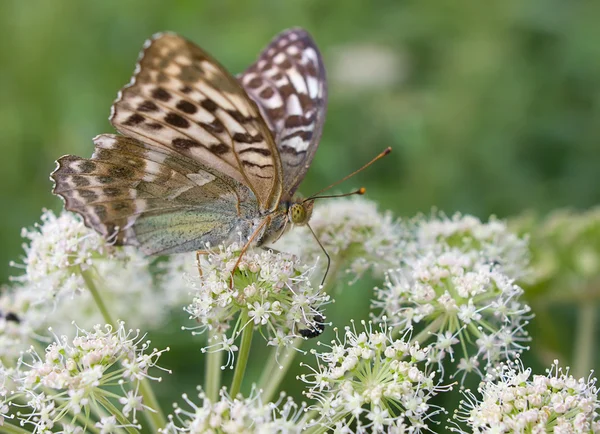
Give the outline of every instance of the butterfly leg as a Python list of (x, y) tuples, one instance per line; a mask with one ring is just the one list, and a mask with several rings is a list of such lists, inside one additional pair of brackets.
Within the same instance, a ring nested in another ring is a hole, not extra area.
[(238, 258), (231, 272), (230, 283), (230, 288), (233, 289), (233, 280), (234, 274), (238, 267), (240, 263), (243, 256), (251, 245), (255, 238), (260, 234), (264, 227), (268, 225), (271, 220), (271, 216), (267, 216), (250, 237), (242, 249)]
[(200, 257), (209, 254), (209, 251), (205, 250), (197, 250), (196, 253), (196, 261), (199, 274), (199, 275), (202, 279), (203, 275), (202, 268), (201, 269), (200, 262)]

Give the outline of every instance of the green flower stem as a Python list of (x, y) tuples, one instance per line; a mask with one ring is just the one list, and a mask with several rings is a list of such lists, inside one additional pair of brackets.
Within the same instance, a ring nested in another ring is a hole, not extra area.
[(148, 410), (144, 412), (146, 418), (151, 425), (152, 428), (152, 432), (158, 432), (158, 428), (164, 428), (168, 424), (148, 379), (144, 378), (139, 382), (139, 391), (143, 398), (143, 403), (155, 411)]
[(240, 391), (242, 382), (245, 372), (249, 355), (253, 334), (254, 328), (252, 323), (248, 323), (248, 313), (245, 308), (240, 315), (239, 324), (244, 328), (242, 332), (242, 338), (237, 361), (229, 394), (234, 399)]
[[(421, 348), (423, 348), (423, 343), (427, 341), (431, 337), (431, 333), (439, 330), (440, 326), (445, 320), (443, 316), (440, 316), (437, 318), (424, 329), (415, 336), (410, 339), (410, 344), (419, 343)], [(394, 330), (394, 336), (396, 336), (399, 330)]]
[[(145, 412), (145, 416), (155, 432), (160, 428), (164, 427), (167, 423), (164, 415), (159, 405), (148, 379), (144, 378), (139, 382), (139, 390), (143, 398), (144, 404), (156, 411), (154, 412), (149, 411)], [(80, 272), (85, 283), (101, 313), (105, 322), (115, 328), (116, 324), (112, 318), (104, 302), (96, 284), (90, 269), (83, 270), (80, 266)]]
[(588, 375), (593, 366), (593, 358), (596, 353), (594, 332), (598, 315), (598, 305), (595, 303), (581, 303), (579, 306), (579, 315), (577, 315), (577, 325), (576, 336), (573, 355), (574, 359), (573, 366), (573, 374), (578, 377), (584, 377)]
[(102, 298), (94, 281), (91, 270), (89, 269), (84, 270), (79, 266), (80, 273), (84, 281), (104, 319), (105, 322), (113, 327), (113, 330), (116, 326), (116, 323), (112, 318)]
[[(114, 406), (110, 400), (103, 396), (97, 396), (97, 400), (111, 415), (115, 416), (119, 423), (123, 425), (133, 425), (122, 413), (121, 411)], [(134, 434), (139, 434), (139, 430), (131, 426), (127, 426), (123, 428), (129, 433)]]
[(31, 434), (31, 431), (25, 430), (24, 428), (8, 423), (6, 423), (6, 419), (4, 425), (2, 425), (2, 432), (8, 434)]
[[(221, 351), (207, 352), (205, 371), (205, 392), (208, 398), (213, 402), (219, 401), (219, 390), (221, 386), (222, 371), (221, 367), (222, 363), (223, 352)], [(209, 335), (209, 343), (215, 335), (214, 331), (211, 331)]]
[(273, 348), (268, 362), (263, 370), (259, 384), (259, 389), (263, 390), (261, 397), (264, 402), (270, 402), (289, 369), (298, 351), (297, 350), (302, 344), (304, 340), (303, 338), (296, 338), (292, 343), (292, 344), (284, 349), (281, 359), (283, 363), (280, 365), (277, 357), (277, 348)]

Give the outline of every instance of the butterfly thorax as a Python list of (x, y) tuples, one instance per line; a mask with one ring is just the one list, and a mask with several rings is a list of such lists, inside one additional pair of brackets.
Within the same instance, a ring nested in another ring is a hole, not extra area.
[(283, 234), (293, 226), (302, 226), (308, 223), (312, 215), (314, 200), (305, 200), (298, 197), (291, 200), (285, 200), (280, 203), (276, 211), (269, 216), (269, 220), (263, 233), (259, 238), (256, 245), (260, 246), (277, 241)]

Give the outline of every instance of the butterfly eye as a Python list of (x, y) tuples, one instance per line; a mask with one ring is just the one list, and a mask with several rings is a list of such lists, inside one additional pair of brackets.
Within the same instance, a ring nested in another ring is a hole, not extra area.
[(299, 203), (294, 203), (290, 208), (289, 212), (290, 218), (293, 224), (302, 225), (307, 223), (307, 216), (306, 211), (303, 205)]

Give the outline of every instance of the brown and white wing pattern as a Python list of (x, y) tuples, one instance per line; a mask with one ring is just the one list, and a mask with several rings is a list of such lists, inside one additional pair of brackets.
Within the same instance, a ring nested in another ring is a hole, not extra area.
[(279, 155), (271, 133), (256, 104), (250, 99), (241, 85), (218, 62), (196, 45), (175, 34), (165, 33), (157, 35), (147, 42), (141, 54), (131, 82), (123, 88), (113, 106), (110, 120), (120, 133), (148, 144), (167, 147), (218, 171), (249, 187), (253, 191), (262, 210), (273, 210), (278, 205), (282, 190), (282, 170)]
[(81, 214), (87, 226), (94, 229), (111, 241), (119, 245), (125, 244), (138, 246), (147, 254), (165, 254), (204, 249), (207, 242), (213, 245), (238, 239), (240, 231), (246, 237), (251, 229), (249, 219), (259, 214), (257, 204), (248, 187), (219, 172), (165, 147), (143, 143), (134, 139), (118, 135), (104, 134), (95, 138), (95, 151), (90, 160), (71, 155), (61, 157), (57, 162), (57, 168), (51, 176), (55, 184), (53, 192), (63, 198), (66, 209)]
[(319, 50), (311, 37), (305, 30), (296, 28), (282, 32), (276, 36), (260, 55), (257, 61), (246, 70), (239, 78), (250, 97), (256, 101), (275, 136), (283, 166), (284, 192), (291, 197), (304, 177), (315, 154), (321, 135), (325, 118), (327, 99), (327, 90), (325, 69)]

